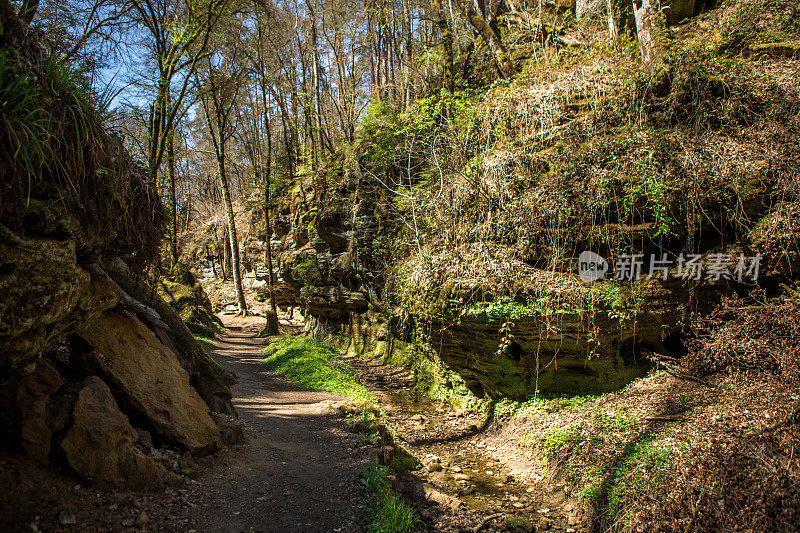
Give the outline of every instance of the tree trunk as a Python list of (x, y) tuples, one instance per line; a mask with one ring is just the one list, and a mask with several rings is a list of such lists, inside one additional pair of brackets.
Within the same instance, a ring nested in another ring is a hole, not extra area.
[(510, 78), (514, 73), (514, 68), (512, 63), (508, 56), (499, 34), (490, 25), (475, 9), (471, 0), (457, 0), (464, 10), (469, 22), (481, 36), (490, 48), (501, 76), (506, 79)]
[(643, 63), (646, 69), (651, 70), (663, 56), (668, 49), (670, 40), (666, 22), (666, 18), (661, 8), (659, 0), (633, 0), (633, 11)]
[(607, 0), (608, 25), (610, 38), (614, 42), (620, 35), (633, 35), (636, 29), (636, 26), (633, 14), (632, 5), (629, 0)]
[(228, 231), (231, 250), (231, 269), (240, 315), (247, 316), (248, 312), (241, 279), (239, 245), (236, 230), (234, 214), (230, 192), (228, 184), (224, 157), (217, 158), (224, 204), (225, 204), (228, 224)]
[(455, 81), (453, 43), (453, 35), (445, 14), (442, 0), (434, 0), (434, 8), (436, 12), (436, 23), (442, 35), (442, 42), (444, 49), (445, 64), (444, 69), (445, 86), (448, 92), (453, 93), (455, 88)]
[(231, 252), (229, 227), (226, 225), (224, 229), (223, 244), (223, 250), (222, 248), (223, 255), (222, 259), (223, 263), (223, 280), (226, 281), (229, 279), (232, 279), (231, 272), (231, 262), (232, 264), (231, 256), (232, 258)]
[(270, 119), (268, 111), (266, 90), (262, 84), (262, 96), (265, 102), (264, 125), (267, 140), (266, 159), (264, 166), (264, 192), (266, 227), (266, 261), (268, 272), (268, 283), (269, 297), (267, 301), (266, 324), (262, 334), (269, 335), (274, 335), (279, 333), (279, 325), (277, 312), (277, 308), (274, 297), (274, 286), (275, 282), (273, 272), (273, 265), (271, 245), (272, 238), (271, 215), (270, 205), (271, 199), (271, 178), (272, 156), (272, 140)]
[(175, 130), (169, 131), (167, 151), (168, 175), (168, 186), (169, 204), (168, 208), (169, 222), (169, 244), (172, 263), (172, 268), (175, 269), (178, 263), (178, 252), (177, 237), (178, 233), (177, 210), (176, 183), (174, 140)]

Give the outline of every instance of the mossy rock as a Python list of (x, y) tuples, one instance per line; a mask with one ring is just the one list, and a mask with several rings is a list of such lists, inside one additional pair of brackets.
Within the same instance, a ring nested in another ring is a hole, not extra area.
[(223, 331), (223, 327), (221, 321), (213, 312), (212, 306), (201, 285), (198, 283), (191, 287), (169, 280), (160, 280), (156, 286), (157, 293), (177, 312), (193, 333), (210, 337), (214, 337)]

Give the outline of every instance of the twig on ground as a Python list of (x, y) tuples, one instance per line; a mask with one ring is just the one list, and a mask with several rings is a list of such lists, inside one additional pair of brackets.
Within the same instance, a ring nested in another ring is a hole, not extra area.
[(462, 528), (460, 531), (463, 533), (478, 533), (483, 529), (492, 521), (505, 515), (502, 513), (494, 513), (483, 518), (476, 526), (469, 528)]
[(651, 352), (644, 352), (646, 356), (660, 366), (666, 372), (677, 379), (688, 380), (710, 388), (715, 388), (715, 386), (707, 381), (695, 376), (681, 372), (674, 366), (668, 363), (667, 361), (675, 361), (675, 359), (670, 357)]

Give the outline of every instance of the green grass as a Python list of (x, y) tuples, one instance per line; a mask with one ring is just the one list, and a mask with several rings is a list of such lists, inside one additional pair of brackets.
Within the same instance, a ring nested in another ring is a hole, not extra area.
[(583, 439), (581, 428), (577, 426), (572, 426), (565, 428), (555, 428), (548, 431), (541, 446), (545, 457), (548, 461), (553, 459), (563, 447), (580, 443)]
[(200, 346), (208, 353), (213, 347), (213, 339), (199, 335), (194, 335), (194, 337)]
[(364, 467), (360, 473), (358, 480), (359, 486), (366, 495), (365, 519), (368, 531), (378, 533), (406, 533), (412, 531), (414, 526), (419, 520), (414, 511), (392, 488), (390, 480), (388, 467), (373, 463)]
[(609, 492), (608, 507), (607, 512), (610, 519), (622, 514), (629, 505), (647, 489), (651, 494), (659, 488), (666, 480), (667, 467), (671, 464), (673, 456), (672, 449), (653, 443), (652, 436), (648, 436), (633, 446), (630, 454), (615, 473), (614, 481)]
[(263, 361), (269, 369), (281, 373), (290, 379), (309, 389), (329, 391), (351, 399), (376, 402), (375, 397), (364, 387), (356, 381), (354, 373), (349, 365), (343, 361), (337, 349), (331, 345), (315, 341), (305, 337), (294, 336), (281, 338), (267, 346)]
[(507, 399), (503, 399), (498, 402), (495, 408), (495, 416), (507, 416), (514, 419), (528, 418), (537, 414), (541, 414), (549, 410), (558, 409), (577, 409), (589, 402), (601, 397), (597, 395), (544, 395), (540, 394), (523, 401)]

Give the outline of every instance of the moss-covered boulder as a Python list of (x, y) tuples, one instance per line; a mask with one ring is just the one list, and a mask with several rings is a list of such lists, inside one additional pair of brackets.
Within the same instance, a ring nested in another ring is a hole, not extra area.
[(192, 287), (169, 280), (160, 280), (156, 286), (158, 294), (172, 307), (178, 312), (192, 333), (208, 337), (214, 337), (223, 331), (222, 322), (213, 312), (212, 306), (201, 284), (197, 283)]

